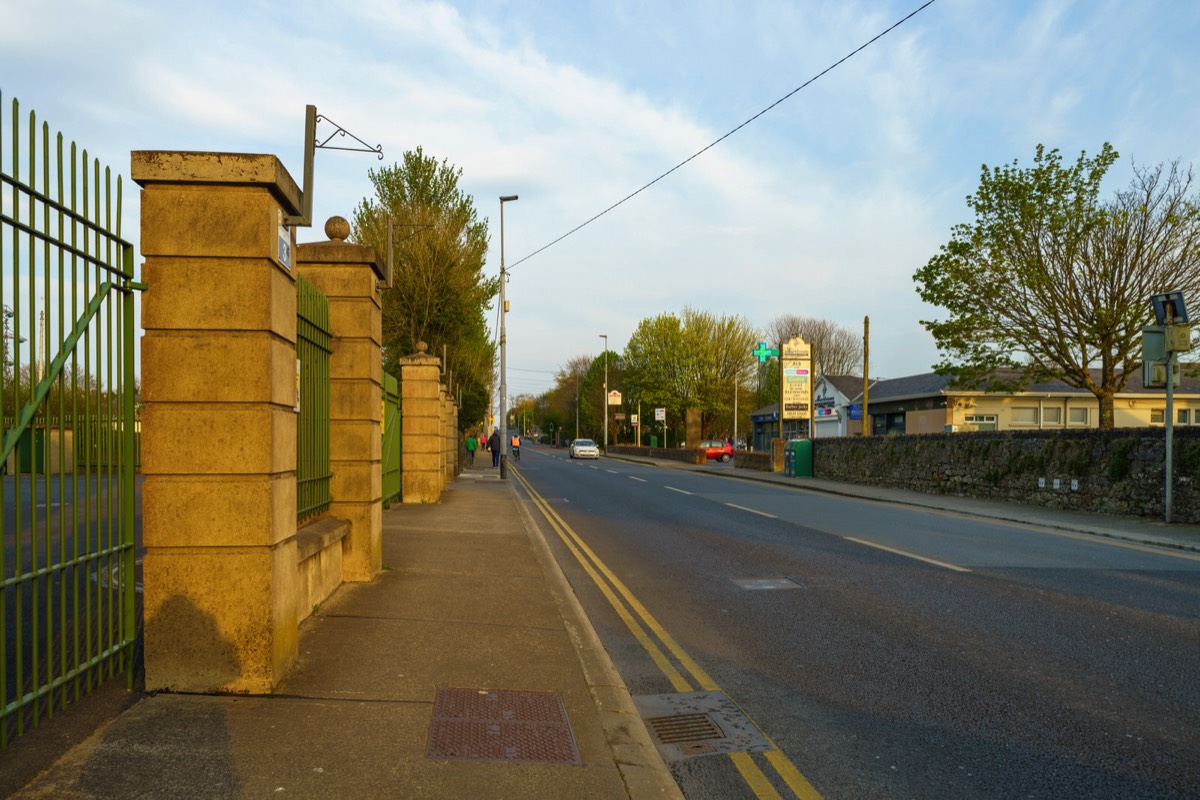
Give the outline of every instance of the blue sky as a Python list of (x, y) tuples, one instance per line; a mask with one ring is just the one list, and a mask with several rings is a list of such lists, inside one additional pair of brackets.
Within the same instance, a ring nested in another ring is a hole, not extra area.
[[(416, 146), (463, 169), (462, 185), (493, 226), (488, 273), (499, 272), (499, 194), (521, 195), (504, 213), (509, 283), (508, 352), (510, 394), (542, 392), (569, 357), (600, 352), (602, 333), (619, 352), (641, 318), (686, 306), (741, 315), (758, 328), (782, 313), (826, 318), (857, 331), (870, 315), (872, 376), (894, 377), (928, 371), (938, 352), (918, 320), (940, 315), (918, 299), (911, 277), (970, 215), (963, 201), (977, 186), (981, 164), (1029, 163), (1039, 142), (1073, 157), (1110, 141), (1122, 155), (1108, 178), (1111, 190), (1129, 181), (1132, 163), (1200, 162), (1200, 3), (1182, 0), (938, 0), (907, 23), (672, 175), (575, 234), (524, 262), (524, 258), (637, 189), (800, 85), (921, 5), (923, 0), (795, 0), (791, 2), (517, 1), (177, 2), (170, 0), (0, 0), (0, 85), (7, 119), (11, 97), (126, 176), (131, 149), (275, 153), (299, 182), (305, 103), (383, 151), (388, 165)], [(333, 213), (347, 216), (370, 191), (367, 170), (380, 164), (372, 156), (317, 152), (314, 228), (300, 231), (301, 242), (322, 239), (321, 222)], [(137, 242), (137, 193), (127, 184), (125, 235)]]

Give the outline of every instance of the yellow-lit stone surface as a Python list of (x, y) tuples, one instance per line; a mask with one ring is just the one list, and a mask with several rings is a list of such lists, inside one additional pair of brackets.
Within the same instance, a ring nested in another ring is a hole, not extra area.
[(335, 329), (335, 340), (333, 344), (333, 357), (330, 364), (331, 378), (336, 379), (350, 378), (355, 379), (367, 379), (376, 384), (382, 385), (382, 362), (379, 345), (368, 339), (343, 339)]
[(333, 473), (331, 480), (331, 492), (334, 497), (344, 498), (351, 497), (378, 500), (382, 498), (382, 471), (379, 464), (363, 460), (349, 461), (331, 461), (331, 469)]
[(143, 412), (142, 461), (144, 474), (273, 474), (292, 471), (296, 469), (296, 415), (288, 408), (263, 404), (214, 404), (198, 403), (149, 403)]
[(171, 259), (163, 257), (147, 259), (141, 271), (148, 288), (142, 297), (142, 327), (148, 331), (160, 329), (177, 330), (270, 331), (293, 343), (296, 338), (296, 290), (294, 276), (271, 262), (239, 259)]
[(209, 184), (221, 186), (228, 185), (259, 189), (269, 193), (290, 213), (299, 213), (301, 190), (275, 155), (210, 152), (172, 151), (146, 151), (131, 152), (131, 178), (142, 187), (185, 185), (198, 186)]
[(343, 580), (359, 582), (372, 580), (382, 570), (382, 505), (380, 501), (356, 503), (338, 502), (331, 504), (330, 513), (350, 521), (352, 532), (357, 530), (361, 535), (345, 537), (342, 542)]
[(293, 596), (296, 579), (295, 547), (231, 549), (213, 548), (148, 549), (143, 561), (146, 656), (146, 685), (148, 690), (257, 692), (270, 692), (296, 655), (296, 615)]
[(296, 656), (297, 632), (296, 463), (295, 379), (296, 297), (294, 266), (284, 262), (293, 234), (281, 225), (284, 217), (299, 212), (299, 190), (275, 156), (147, 151), (133, 153), (131, 175), (140, 184), (142, 275), (147, 287), (142, 297), (144, 409), (142, 419), (145, 636), (146, 683), (149, 690), (271, 692)]
[(294, 405), (295, 348), (293, 343), (265, 332), (156, 331), (142, 339), (142, 358), (157, 365), (155, 371), (143, 373), (141, 389), (142, 399), (147, 402), (169, 401), (190, 402), (202, 397), (215, 402), (264, 402), (287, 406)]
[(330, 418), (343, 420), (360, 419), (377, 423), (381, 422), (382, 406), (382, 386), (369, 382), (345, 379), (331, 380), (330, 387)]
[(330, 455), (331, 459), (336, 455), (343, 461), (353, 458), (382, 463), (382, 439), (378, 424), (371, 422), (330, 420)]
[[(330, 515), (350, 521), (350, 533), (342, 542), (342, 579), (350, 581), (371, 581), (382, 567), (382, 444), (381, 433), (382, 393), (382, 313), (377, 281), (384, 275), (379, 255), (373, 248), (349, 244), (339, 238), (333, 241), (301, 245), (298, 249), (298, 271), (327, 295), (333, 344), (330, 362), (330, 463), (332, 473)], [(327, 236), (344, 237), (349, 229), (344, 220), (332, 218), (326, 226)]]
[(401, 384), (402, 430), (402, 502), (407, 503), (435, 503), (439, 501), (444, 482), (442, 467), (443, 451), (441, 420), (440, 359), (419, 352), (400, 359), (402, 373)]
[(208, 186), (204, 187), (157, 187), (144, 191), (142, 203), (143, 219), (153, 216), (157, 225), (141, 234), (145, 257), (165, 256), (180, 257), (262, 258), (275, 259), (278, 255), (278, 213), (281, 207), (272, 197), (258, 190)]
[(179, 476), (147, 475), (142, 486), (144, 542), (146, 547), (187, 547), (272, 546), (290, 536), (296, 524), (296, 482), (291, 472), (278, 475), (209, 475)]
[(381, 343), (381, 325), (382, 315), (381, 308), (377, 302), (370, 300), (362, 300), (330, 297), (330, 326), (342, 338), (358, 338), (371, 341), (377, 345)]

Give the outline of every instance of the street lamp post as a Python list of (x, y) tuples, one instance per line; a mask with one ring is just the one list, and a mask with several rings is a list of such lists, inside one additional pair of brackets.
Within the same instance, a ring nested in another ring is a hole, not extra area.
[(604, 362), (605, 366), (604, 381), (604, 399), (603, 403), (604, 423), (604, 431), (603, 435), (605, 452), (607, 453), (608, 439), (608, 417), (607, 413), (608, 397), (608, 382), (607, 359), (607, 335), (601, 334), (600, 336), (604, 341)]
[(504, 249), (504, 202), (517, 201), (518, 195), (510, 195), (500, 196), (501, 240), (500, 293), (500, 386), (499, 393), (500, 445), (499, 468), (501, 479), (507, 479), (506, 456), (507, 441), (506, 380), (506, 316), (507, 312), (506, 289), (506, 275)]

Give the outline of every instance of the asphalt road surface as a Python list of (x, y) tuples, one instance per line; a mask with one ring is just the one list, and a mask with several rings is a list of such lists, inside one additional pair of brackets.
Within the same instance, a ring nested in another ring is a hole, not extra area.
[(514, 477), (634, 699), (709, 690), (729, 696), (773, 745), (752, 753), (686, 755), (670, 764), (687, 798), (793, 797), (862, 798), (1199, 798), (1200, 778), (1200, 555), (997, 521), (609, 460), (570, 462), (564, 450), (528, 447)]

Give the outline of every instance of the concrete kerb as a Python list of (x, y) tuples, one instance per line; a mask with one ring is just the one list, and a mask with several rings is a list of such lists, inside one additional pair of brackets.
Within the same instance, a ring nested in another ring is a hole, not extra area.
[[(635, 456), (606, 455), (611, 459), (691, 472), (713, 478), (722, 478), (772, 484), (796, 490), (811, 491), (857, 499), (931, 509), (1006, 522), (1033, 525), (1063, 531), (1200, 553), (1200, 526), (1176, 525), (1171, 527), (1154, 520), (1125, 517), (1106, 518), (1101, 515), (1059, 510), (1051, 508), (1004, 503), (949, 495), (931, 495), (904, 490), (834, 482), (817, 479), (791, 479), (776, 473), (766, 473), (750, 470), (716, 472), (702, 467)], [(1120, 530), (1119, 525), (1140, 527), (1145, 530)]]
[(652, 741), (626, 687), (584, 611), (549, 546), (544, 530), (530, 511), (514, 484), (510, 481), (509, 488), (532, 546), (547, 578), (547, 582), (579, 658), (588, 686), (600, 715), (602, 727), (629, 796), (634, 800), (653, 797), (683, 799), (682, 793)]

